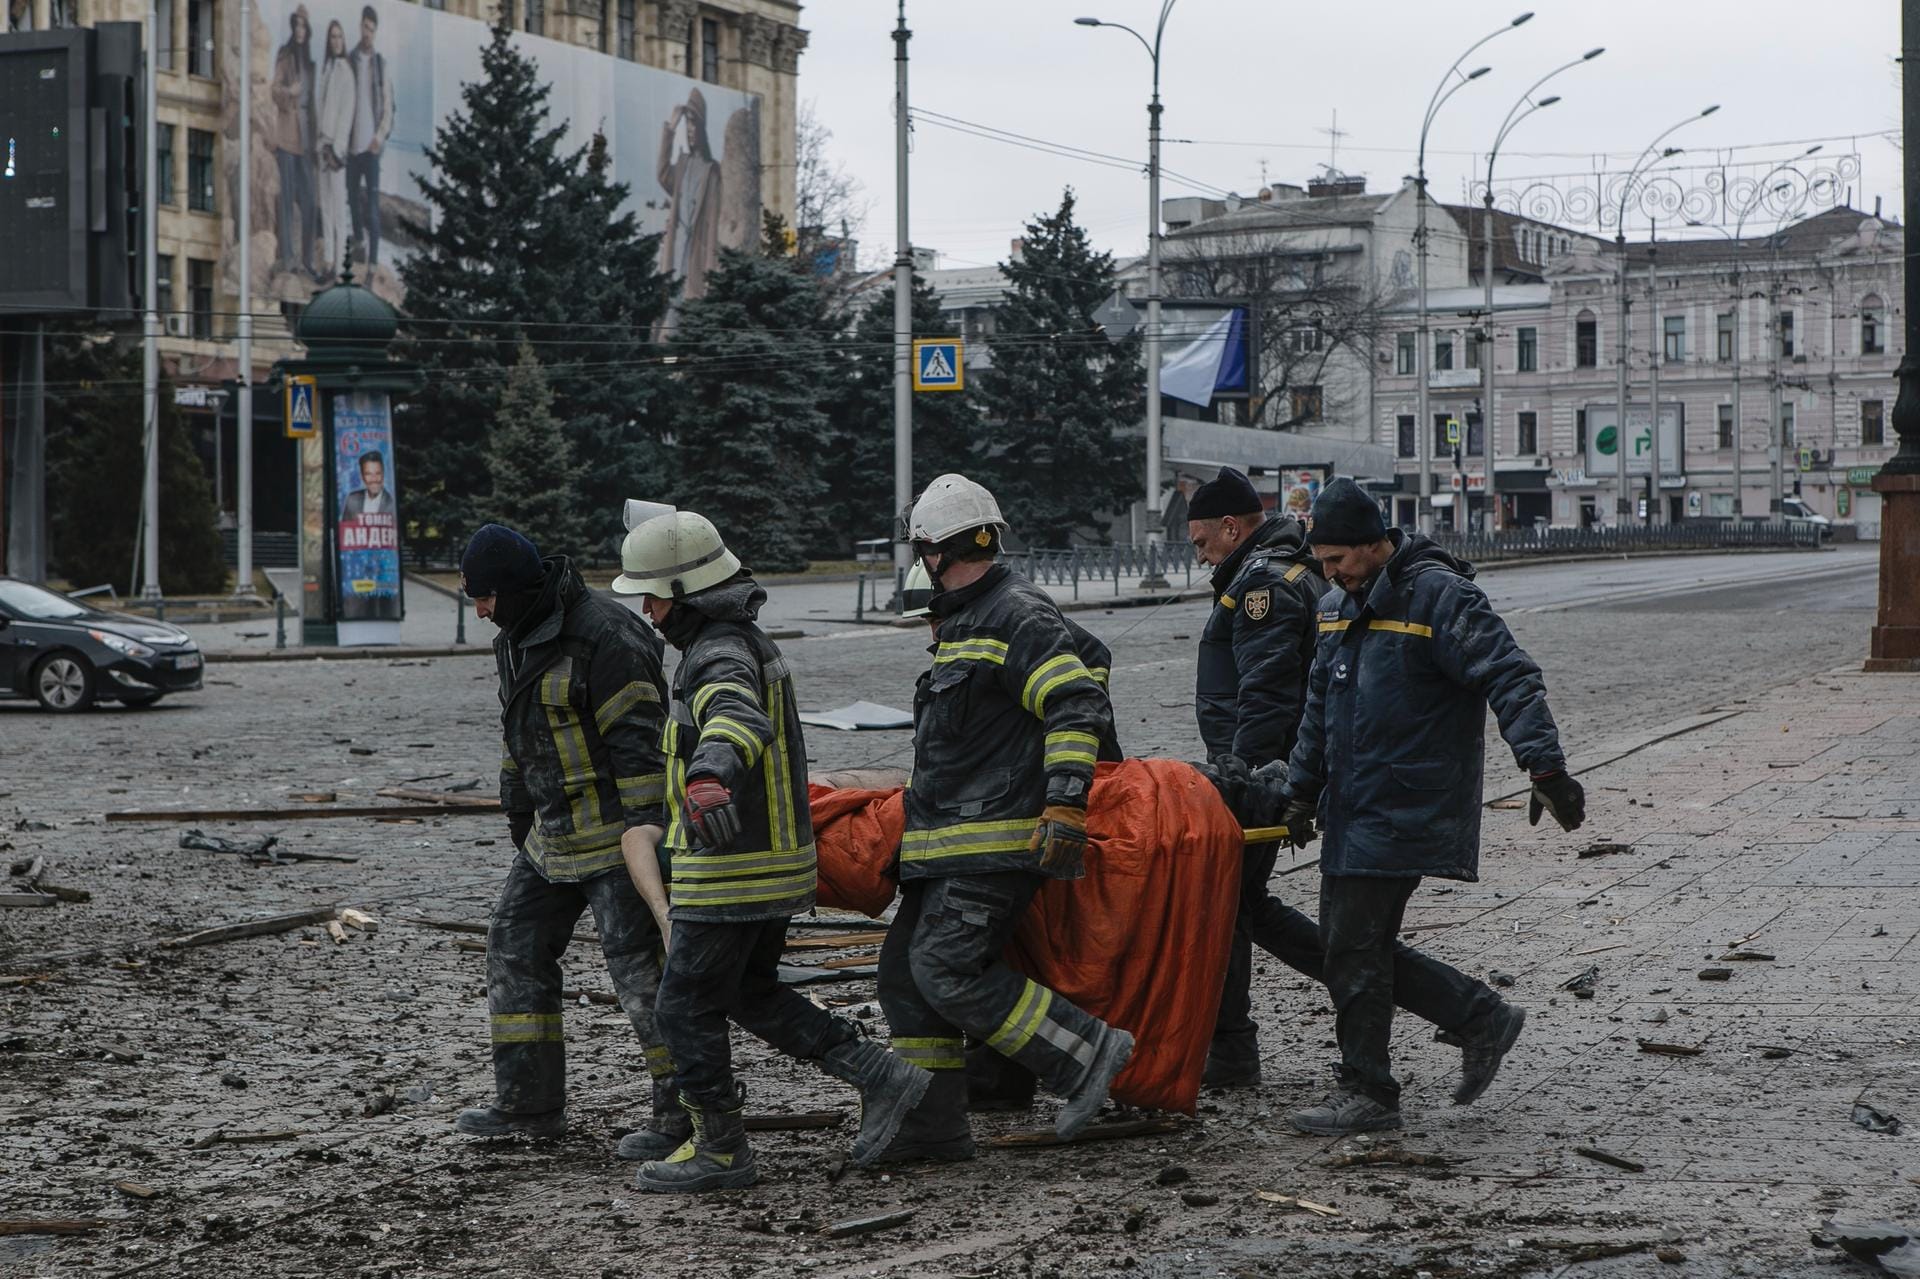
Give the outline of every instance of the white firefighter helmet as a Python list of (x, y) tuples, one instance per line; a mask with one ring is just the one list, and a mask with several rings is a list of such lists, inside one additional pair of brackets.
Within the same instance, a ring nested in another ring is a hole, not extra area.
[(714, 525), (704, 517), (689, 511), (677, 511), (651, 519), (629, 532), (623, 542), (621, 554), (623, 573), (611, 583), (614, 592), (628, 595), (645, 594), (669, 600), (696, 593), (725, 582), (741, 569), (740, 561), (726, 547)]
[(992, 494), (983, 486), (959, 474), (944, 474), (931, 481), (915, 503), (909, 521), (909, 541), (939, 543), (973, 529), (990, 526), (1004, 533), (1008, 526)]
[(907, 573), (902, 590), (903, 618), (921, 618), (930, 615), (930, 600), (935, 592), (930, 575), (924, 565), (917, 558)]

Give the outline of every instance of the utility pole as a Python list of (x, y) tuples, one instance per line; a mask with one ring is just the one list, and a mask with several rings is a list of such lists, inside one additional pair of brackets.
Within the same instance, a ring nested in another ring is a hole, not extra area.
[(1784, 330), (1779, 305), (1779, 271), (1776, 251), (1768, 291), (1769, 322), (1771, 351), (1769, 364), (1771, 392), (1769, 517), (1775, 524), (1783, 520), (1783, 495), (1784, 485), (1783, 456), (1786, 445), (1782, 385), (1784, 373), (1781, 366)]
[[(1498, 421), (1495, 398), (1494, 260), (1494, 213), (1492, 188), (1490, 180), (1483, 198), (1483, 247), (1482, 270), (1485, 287), (1485, 340), (1482, 346), (1481, 359), (1483, 383), (1484, 510), (1484, 529), (1489, 535), (1497, 532), (1500, 525), (1496, 477), (1496, 441)], [(1463, 479), (1461, 502), (1467, 501)]]
[(1616, 249), (1618, 260), (1617, 314), (1615, 332), (1616, 394), (1615, 446), (1617, 470), (1616, 527), (1623, 528), (1628, 524), (1631, 510), (1629, 495), (1627, 428), (1628, 369), (1627, 364), (1630, 341), (1627, 291), (1628, 264), (1623, 219), (1617, 224)]
[(1657, 224), (1650, 229), (1647, 291), (1650, 334), (1650, 439), (1651, 447), (1649, 496), (1646, 523), (1650, 526), (1663, 522), (1659, 509), (1662, 504), (1660, 447), (1661, 443), (1659, 388), (1660, 366), (1665, 357), (1664, 339), (1657, 290)]
[[(237, 234), (239, 289), (237, 348), (238, 360), (236, 434), (237, 462), (237, 567), (235, 595), (253, 597), (253, 434), (251, 244), (251, 176), (252, 0), (241, 0), (239, 15), (240, 27), (239, 179), (238, 183)], [(223, 467), (223, 459), (215, 456), (216, 469)]]
[[(904, 0), (899, 0), (897, 25), (893, 35), (896, 69), (896, 236), (894, 342), (894, 509), (903, 519), (912, 501), (912, 283), (913, 265), (909, 227), (909, 144), (908, 43), (912, 35), (905, 22)], [(895, 611), (905, 611), (904, 581), (913, 559), (912, 548), (903, 538), (895, 540), (894, 557), (896, 572)]]
[[(1732, 390), (1732, 479), (1733, 493), (1732, 508), (1734, 524), (1738, 525), (1743, 518), (1742, 405), (1742, 342), (1745, 332), (1745, 299), (1741, 292), (1739, 264), (1737, 258), (1734, 270), (1735, 292), (1732, 326), (1733, 385)], [(1735, 253), (1739, 253), (1739, 242), (1735, 239)]]
[(162, 594), (159, 576), (159, 369), (158, 340), (160, 321), (157, 311), (157, 122), (156, 118), (158, 49), (170, 46), (171, 33), (158, 30), (156, 0), (146, 0), (147, 42), (143, 83), (144, 146), (142, 211), (144, 272), (143, 349), (143, 412), (144, 476), (142, 496), (143, 524), (142, 596), (158, 599)]

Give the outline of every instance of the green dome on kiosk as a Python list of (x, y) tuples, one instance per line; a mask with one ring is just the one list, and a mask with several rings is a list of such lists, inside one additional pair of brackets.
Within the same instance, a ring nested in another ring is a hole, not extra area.
[(350, 273), (343, 281), (317, 294), (301, 313), (295, 332), (296, 339), (308, 348), (309, 360), (333, 362), (385, 361), (387, 348), (397, 334), (398, 316), (394, 308), (365, 287), (352, 282)]

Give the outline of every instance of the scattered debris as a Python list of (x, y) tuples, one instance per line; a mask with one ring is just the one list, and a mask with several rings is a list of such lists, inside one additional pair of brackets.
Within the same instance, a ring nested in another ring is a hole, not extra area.
[(1197, 1190), (1181, 1191), (1180, 1198), (1186, 1206), (1195, 1208), (1215, 1206), (1221, 1201), (1219, 1195), (1212, 1192)]
[(1633, 943), (1627, 942), (1612, 944), (1594, 947), (1573, 952), (1573, 957), (1582, 957), (1590, 955), (1628, 947)]
[(1811, 1241), (1815, 1247), (1828, 1248), (1837, 1247), (1854, 1259), (1874, 1266), (1884, 1273), (1911, 1278), (1920, 1275), (1920, 1244), (1905, 1228), (1882, 1222), (1851, 1225), (1831, 1221), (1819, 1230), (1812, 1232)]
[(376, 753), (373, 748), (361, 746), (349, 746), (349, 753), (358, 756), (371, 756)]
[(404, 787), (386, 787), (375, 792), (378, 797), (403, 800), (417, 804), (452, 805), (500, 812), (500, 806), (497, 799), (463, 793), (473, 787), (451, 788), (440, 790), (427, 790)]
[(363, 1104), (361, 1112), (363, 1118), (373, 1118), (390, 1112), (396, 1104), (396, 1097), (392, 1091), (382, 1088), (374, 1091), (367, 1096)]
[(455, 938), (453, 944), (455, 949), (462, 952), (484, 954), (487, 950), (487, 942), (465, 938)]
[(1735, 961), (1764, 962), (1773, 962), (1775, 958), (1774, 954), (1755, 950), (1743, 950), (1733, 951), (1720, 957), (1722, 962)]
[(179, 847), (242, 856), (254, 865), (278, 865), (309, 861), (325, 861), (352, 864), (360, 859), (356, 856), (319, 853), (280, 848), (278, 836), (268, 835), (242, 840), (207, 835), (196, 828), (180, 836)]
[(147, 1200), (155, 1197), (159, 1192), (154, 1188), (146, 1184), (129, 1180), (120, 1180), (112, 1183), (113, 1188), (128, 1197), (140, 1200)]
[(327, 919), (324, 924), (325, 930), (331, 939), (337, 944), (344, 944), (347, 940), (345, 929), (337, 919)]
[(908, 1209), (869, 1217), (849, 1219), (827, 1225), (820, 1230), (820, 1235), (827, 1238), (836, 1239), (884, 1231), (904, 1224), (914, 1217), (916, 1210)]
[(1606, 841), (1596, 841), (1585, 846), (1577, 853), (1580, 860), (1605, 856), (1632, 853), (1634, 850), (1632, 845), (1623, 843)]
[(1790, 1056), (1796, 1051), (1792, 1048), (1776, 1045), (1753, 1045), (1761, 1050), (1761, 1059), (1772, 1060), (1783, 1059)]
[(799, 713), (799, 721), (805, 725), (847, 731), (889, 730), (911, 728), (913, 721), (911, 713), (871, 702), (860, 701), (834, 710)]
[(1156, 1184), (1163, 1187), (1167, 1187), (1183, 1184), (1191, 1180), (1191, 1172), (1181, 1165), (1170, 1165), (1161, 1169), (1155, 1179)]
[(336, 791), (321, 791), (295, 792), (289, 796), (295, 800), (307, 803), (334, 803), (339, 799)]
[(825, 1110), (820, 1111), (759, 1114), (750, 1114), (744, 1117), (744, 1126), (747, 1131), (793, 1131), (837, 1128), (847, 1119), (845, 1110)]
[(1638, 1042), (1639, 1051), (1650, 1054), (1683, 1057), (1700, 1056), (1704, 1051), (1703, 1047), (1658, 1042), (1641, 1039)]
[(836, 949), (864, 945), (876, 945), (884, 942), (888, 932), (883, 930), (864, 932), (791, 938), (786, 941), (786, 950), (823, 949)]
[(1328, 1160), (1326, 1166), (1336, 1168), (1387, 1165), (1421, 1167), (1447, 1168), (1464, 1161), (1429, 1153), (1408, 1151), (1397, 1148), (1378, 1148), (1340, 1156)]
[(1560, 989), (1571, 992), (1579, 999), (1591, 999), (1594, 995), (1599, 975), (1598, 966), (1589, 966), (1583, 972), (1561, 984)]
[(1502, 988), (1509, 988), (1515, 985), (1516, 979), (1512, 974), (1499, 970), (1491, 970), (1488, 975), (1489, 982), (1494, 986)]
[(1318, 1203), (1294, 1196), (1263, 1190), (1255, 1191), (1255, 1197), (1260, 1201), (1287, 1207), (1298, 1208), (1320, 1217), (1337, 1217), (1341, 1215), (1339, 1210), (1331, 1206)]
[(1902, 1131), (1903, 1123), (1899, 1118), (1868, 1103), (1857, 1101), (1853, 1105), (1851, 1115), (1852, 1122), (1868, 1131), (1896, 1135)]
[(1672, 1265), (1682, 1264), (1687, 1260), (1686, 1254), (1679, 1249), (1671, 1246), (1665, 1246), (1655, 1249), (1654, 1254), (1657, 1260), (1665, 1264)]
[(1720, 982), (1729, 981), (1733, 975), (1731, 969), (1722, 967), (1710, 967), (1699, 970), (1696, 975), (1699, 981), (1716, 981)]
[(1665, 1024), (1670, 1018), (1668, 1011), (1663, 1005), (1644, 1020), (1652, 1024)]
[(1876, 925), (1870, 936), (1875, 937), (1880, 937), (1887, 936), (1888, 932), (1883, 925)]
[(379, 921), (367, 912), (354, 908), (343, 908), (339, 915), (340, 922), (359, 931), (371, 935), (378, 931)]
[(212, 927), (179, 937), (164, 940), (159, 943), (162, 948), (179, 949), (217, 944), (253, 937), (283, 933), (299, 927), (325, 922), (336, 915), (335, 907), (325, 907), (275, 916), (249, 922)]
[(223, 1130), (214, 1130), (197, 1139), (189, 1146), (189, 1150), (205, 1150), (219, 1144), (253, 1144), (268, 1143), (294, 1139), (304, 1135), (304, 1130), (275, 1130), (247, 1133), (230, 1133)]
[(59, 904), (60, 898), (50, 893), (26, 892), (0, 892), (0, 908), (43, 907), (51, 907)]
[(1575, 1153), (1583, 1157), (1627, 1171), (1637, 1173), (1645, 1171), (1645, 1165), (1624, 1157), (1597, 1148), (1583, 1147), (1575, 1147)]
[(123, 810), (104, 813), (104, 820), (111, 823), (217, 822), (300, 821), (328, 818), (414, 819), (429, 816), (447, 816), (497, 813), (501, 811), (497, 802), (455, 797), (456, 802), (397, 805), (338, 805), (330, 807), (237, 809)]
[(841, 966), (841, 960), (817, 966), (792, 965), (784, 963), (778, 964), (778, 978), (783, 984), (792, 986), (846, 981), (878, 975), (878, 965), (866, 958), (856, 958)]
[(76, 1235), (103, 1228), (107, 1223), (96, 1219), (0, 1219), (0, 1236), (23, 1235)]
[(1069, 1141), (1063, 1141), (1051, 1127), (1011, 1131), (986, 1139), (982, 1144), (992, 1148), (1037, 1148), (1166, 1134), (1181, 1131), (1185, 1126), (1185, 1120), (1173, 1118), (1155, 1118), (1091, 1124)]

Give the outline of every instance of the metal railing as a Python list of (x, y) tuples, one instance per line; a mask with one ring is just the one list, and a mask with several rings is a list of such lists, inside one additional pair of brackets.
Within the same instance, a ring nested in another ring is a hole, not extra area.
[(1066, 585), (1074, 587), (1076, 599), (1081, 583), (1110, 583), (1117, 595), (1124, 580), (1144, 581), (1157, 577), (1182, 588), (1192, 585), (1194, 572), (1198, 566), (1191, 544), (1162, 542), (1031, 550), (1007, 553), (1003, 559), (1015, 570), (1040, 585)]
[(1434, 540), (1451, 553), (1475, 563), (1539, 557), (1750, 549), (1817, 549), (1820, 543), (1819, 527), (1801, 522), (1696, 521), (1670, 525), (1578, 528), (1548, 527), (1503, 530), (1497, 533), (1456, 533), (1442, 529), (1433, 534)]

